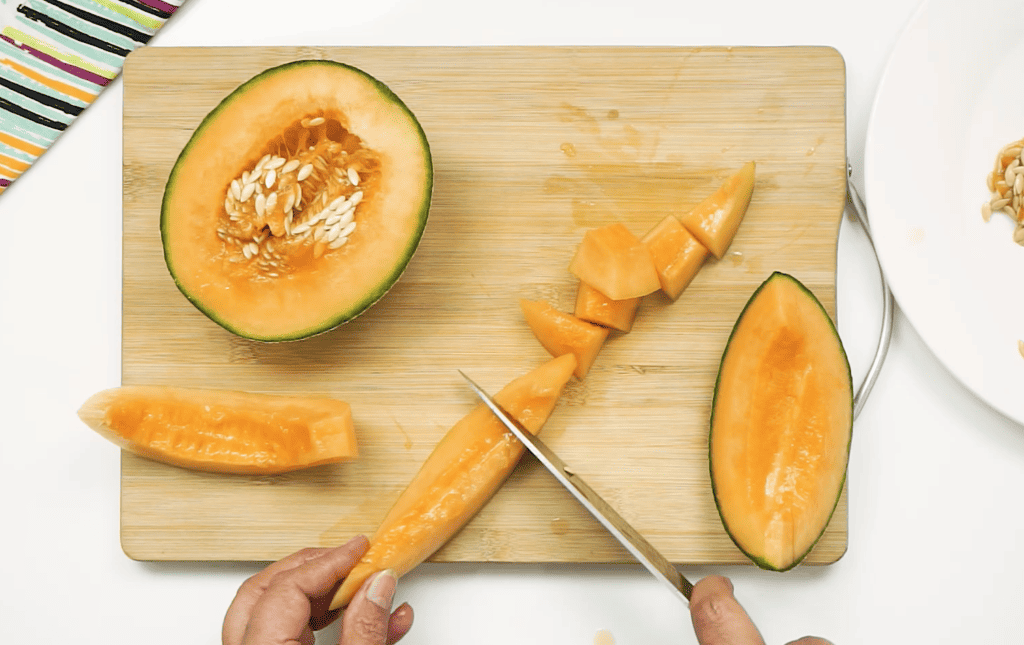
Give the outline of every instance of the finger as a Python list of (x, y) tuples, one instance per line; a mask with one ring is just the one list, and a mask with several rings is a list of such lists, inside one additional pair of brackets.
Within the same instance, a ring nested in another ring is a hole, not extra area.
[[(402, 603), (390, 616), (386, 640), (387, 645), (392, 645), (397, 642), (408, 632), (412, 625), (414, 616), (412, 608), (408, 603)], [(341, 614), (343, 610), (335, 610), (329, 612), (320, 618), (313, 617), (309, 625), (313, 631), (318, 631), (332, 624)]]
[(386, 645), (388, 641), (389, 627), (391, 620), (391, 610), (397, 579), (393, 570), (385, 570), (370, 577), (360, 588), (343, 613), (340, 644), (349, 645)]
[[(247, 624), (244, 628), (241, 643), (270, 643), (285, 642), (298, 639), (309, 628), (315, 605), (326, 609), (325, 599), (351, 570), (368, 547), (368, 540), (363, 536), (359, 536), (343, 546), (327, 550), (291, 567), (276, 567), (253, 606)], [(302, 560), (298, 557), (293, 563)]]
[(386, 645), (392, 645), (400, 640), (411, 628), (413, 621), (413, 611), (411, 606), (404, 602), (391, 614), (388, 626), (386, 641)]
[(808, 636), (796, 640), (786, 644), (789, 645), (834, 645), (831, 641), (818, 637)]
[(719, 576), (708, 576), (694, 585), (690, 602), (691, 617), (697, 640), (700, 645), (764, 645), (764, 641), (756, 627), (734, 596), (731, 582), (726, 578)]
[(298, 566), (329, 551), (327, 548), (312, 548), (301, 550), (271, 564), (256, 574), (245, 580), (239, 588), (226, 613), (222, 629), (222, 645), (240, 645), (242, 640), (254, 606), (265, 591), (272, 577), (281, 572)]
[[(224, 645), (240, 645), (255, 606), (275, 575), (295, 568), (330, 551), (330, 548), (306, 548), (276, 561), (243, 582), (227, 611), (222, 629), (222, 641)], [(359, 541), (363, 536), (356, 536), (347, 546)]]

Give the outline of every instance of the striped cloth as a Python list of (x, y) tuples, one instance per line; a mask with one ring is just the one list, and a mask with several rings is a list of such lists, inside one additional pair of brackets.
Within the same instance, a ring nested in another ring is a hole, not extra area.
[(0, 194), (30, 166), (119, 73), (127, 54), (146, 43), (185, 0), (0, 0)]

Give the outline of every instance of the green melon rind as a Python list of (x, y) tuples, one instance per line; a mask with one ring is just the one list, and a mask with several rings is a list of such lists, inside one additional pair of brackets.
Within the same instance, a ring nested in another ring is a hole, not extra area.
[(758, 567), (769, 571), (784, 572), (790, 570), (800, 564), (813, 549), (824, 534), (838, 506), (846, 481), (848, 467), (844, 469), (839, 488), (839, 493), (819, 534), (804, 553), (795, 558), (793, 562), (781, 565), (774, 564), (762, 557), (749, 552), (741, 546), (730, 528), (723, 512), (715, 481), (714, 473), (711, 435), (714, 431), (714, 420), (720, 388), (722, 367), (736, 332), (747, 311), (756, 300), (763, 289), (774, 280), (788, 280), (815, 303), (835, 338), (837, 347), (844, 362), (851, 393), (850, 402), (850, 426), (847, 432), (846, 460), (848, 465), (852, 442), (853, 410), (853, 386), (852, 373), (846, 352), (834, 323), (825, 308), (814, 294), (799, 280), (793, 276), (776, 270), (757, 288), (748, 300), (736, 321), (724, 349), (714, 388), (709, 428), (708, 453), (708, 460), (712, 490), (716, 507), (726, 532), (739, 550)]
[[(177, 157), (168, 178), (161, 203), (160, 231), (165, 263), (178, 290), (201, 312), (220, 326), (241, 337), (264, 342), (279, 342), (300, 340), (327, 332), (358, 317), (383, 297), (401, 277), (416, 251), (425, 229), (432, 197), (433, 181), (432, 157), (428, 140), (422, 126), (411, 110), (388, 86), (362, 70), (347, 64), (329, 60), (311, 59), (290, 62), (265, 70), (239, 86), (227, 96), (203, 119)], [(178, 169), (186, 159), (194, 144), (223, 110), (246, 93), (248, 89), (273, 75), (291, 70), (298, 67), (316, 65), (337, 66), (366, 78), (384, 99), (399, 106), (416, 126), (426, 163), (426, 174), (422, 199), (418, 214), (419, 225), (417, 231), (411, 236), (403, 257), (395, 262), (393, 271), (353, 307), (334, 316), (320, 325), (295, 331), (287, 335), (269, 337), (251, 335), (234, 328), (209, 308), (205, 306), (186, 290), (177, 277), (166, 240), (168, 202), (175, 186)]]

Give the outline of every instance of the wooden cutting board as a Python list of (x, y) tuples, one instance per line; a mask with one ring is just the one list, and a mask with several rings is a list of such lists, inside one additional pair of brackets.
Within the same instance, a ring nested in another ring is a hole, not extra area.
[[(684, 214), (746, 160), (757, 160), (757, 186), (746, 218), (726, 258), (708, 263), (676, 303), (657, 294), (644, 300), (632, 333), (612, 335), (586, 380), (571, 382), (542, 436), (671, 561), (679, 563), (746, 563), (723, 530), (710, 492), (706, 438), (713, 384), (726, 338), (749, 295), (774, 269), (792, 273), (812, 289), (834, 316), (836, 248), (846, 188), (845, 74), (843, 58), (831, 48), (501, 47), (475, 48), (295, 48), (146, 48), (130, 55), (124, 69), (123, 383), (216, 387), (278, 393), (326, 394), (351, 402), (361, 450), (359, 461), (272, 477), (223, 476), (190, 472), (123, 454), (120, 537), (126, 554), (142, 560), (271, 560), (306, 546), (339, 544), (358, 532), (371, 533), (442, 434), (477, 403), (456, 370), (460, 368), (492, 392), (549, 358), (521, 319), (518, 298), (544, 299), (571, 312), (577, 284), (566, 268), (583, 231), (620, 220), (641, 235), (667, 214)], [(357, 320), (329, 333), (294, 344), (260, 344), (235, 337), (207, 319), (176, 290), (163, 262), (158, 224), (163, 186), (176, 157), (202, 118), (235, 87), (269, 66), (302, 58), (329, 58), (355, 65), (388, 84), (419, 117), (431, 144), (436, 178), (426, 236), (403, 278), (384, 299)], [(433, 559), (440, 561), (618, 562), (631, 558), (535, 461), (527, 457), (490, 504)], [(833, 563), (847, 548), (846, 495), (808, 563)]]

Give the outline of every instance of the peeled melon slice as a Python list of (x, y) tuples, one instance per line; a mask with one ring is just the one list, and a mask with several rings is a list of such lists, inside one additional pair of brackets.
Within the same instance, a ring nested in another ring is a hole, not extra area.
[[(378, 571), (391, 568), (400, 576), (412, 570), (445, 544), (488, 502), (512, 472), (525, 451), (524, 446), (484, 404), (480, 403), (454, 425), (441, 439), (380, 524), (368, 550), (342, 583), (332, 600), (330, 610), (345, 607), (369, 576)], [(512, 381), (492, 398), (533, 434), (537, 434), (553, 411), (575, 367), (574, 356), (567, 354), (551, 360)]]
[(222, 473), (259, 475), (276, 474), (327, 463), (335, 463), (356, 458), (358, 451), (350, 406), (346, 402), (330, 398), (286, 396), (223, 390), (156, 386), (124, 386), (102, 391), (89, 398), (77, 412), (82, 421), (102, 436), (125, 450), (147, 458), (188, 469)]
[(783, 571), (794, 567), (807, 555), (824, 531), (838, 503), (844, 485), (852, 435), (853, 395), (851, 372), (844, 348), (830, 317), (812, 293), (794, 277), (776, 271), (755, 291), (738, 319), (723, 354), (713, 398), (709, 440), (711, 481), (715, 500), (726, 531), (741, 551), (761, 568)]

